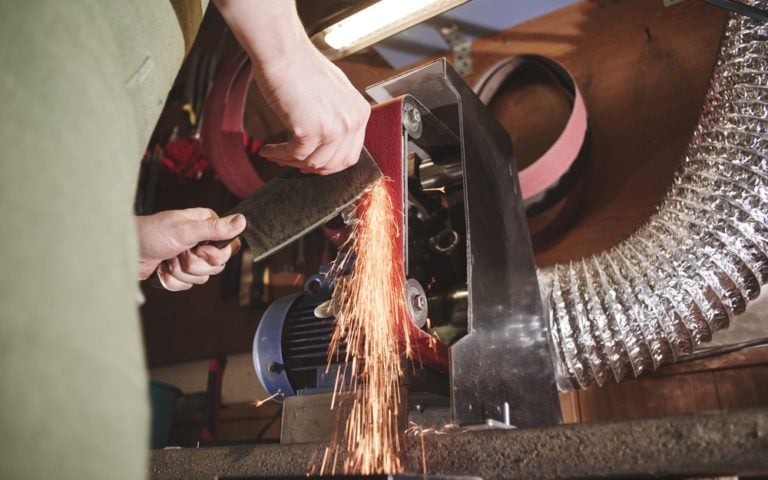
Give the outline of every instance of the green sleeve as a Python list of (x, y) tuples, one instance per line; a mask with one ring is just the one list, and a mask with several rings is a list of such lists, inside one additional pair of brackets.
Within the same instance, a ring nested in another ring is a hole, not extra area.
[(170, 2), (154, 0), (87, 1), (31, 0), (20, 2), (0, 2), (0, 225), (3, 233), (0, 242), (0, 363), (4, 369), (0, 399), (1, 477), (19, 479), (139, 479), (146, 476), (149, 432), (146, 370), (138, 317), (137, 247), (131, 210), (141, 155), (185, 52), (181, 31)]

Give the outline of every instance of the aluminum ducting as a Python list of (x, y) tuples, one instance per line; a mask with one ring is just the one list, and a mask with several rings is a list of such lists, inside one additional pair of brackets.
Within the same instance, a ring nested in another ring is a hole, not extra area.
[[(756, 298), (768, 277), (768, 86), (768, 26), (733, 14), (728, 22), (701, 116), (674, 183), (656, 213), (627, 240), (600, 254), (538, 272), (549, 322), (558, 387), (562, 390), (577, 389), (639, 375), (692, 351), (698, 344), (711, 340), (713, 333), (728, 326), (733, 317), (745, 311), (748, 303)], [(768, 0), (752, 0), (752, 5), (768, 8)]]

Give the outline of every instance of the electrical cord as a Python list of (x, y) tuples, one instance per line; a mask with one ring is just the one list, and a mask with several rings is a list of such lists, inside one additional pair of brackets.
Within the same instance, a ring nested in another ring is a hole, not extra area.
[(735, 0), (704, 0), (706, 3), (741, 14), (758, 21), (764, 22), (768, 22), (768, 11), (749, 5), (740, 2)]
[(755, 339), (725, 346), (711, 348), (686, 355), (680, 357), (676, 363), (686, 362), (718, 356), (742, 350), (748, 348), (757, 346), (768, 345), (768, 337), (761, 337)]
[(279, 410), (275, 414), (268, 422), (259, 432), (256, 436), (255, 440), (260, 441), (264, 435), (275, 422), (277, 420), (282, 416), (283, 410), (282, 405)]

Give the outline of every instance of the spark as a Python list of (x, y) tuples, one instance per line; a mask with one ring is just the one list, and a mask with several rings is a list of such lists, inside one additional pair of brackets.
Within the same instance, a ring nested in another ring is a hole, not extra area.
[(260, 400), (254, 400), (254, 401), (250, 403), (255, 407), (259, 407), (265, 403), (277, 397), (278, 396), (284, 396), (284, 395), (281, 389), (278, 389), (278, 391), (272, 395), (264, 399)]
[(433, 435), (443, 435), (454, 432), (463, 432), (458, 425), (452, 422), (446, 423), (442, 427), (438, 428), (433, 427), (425, 428), (413, 422), (409, 422), (409, 426), (404, 433), (411, 436), (422, 436), (430, 434)]
[(324, 474), (325, 469), (329, 451), (330, 453), (330, 447), (326, 447), (321, 465), (320, 472), (320, 476), (323, 476)]
[(426, 460), (426, 450), (424, 438), (424, 435), (419, 435), (422, 457), (422, 465), (423, 473), (425, 476), (428, 474), (428, 470)]
[(429, 349), (435, 349), (439, 340), (439, 336), (432, 328), (431, 319), (428, 317), (425, 324), (425, 330), (429, 333), (428, 344)]
[[(330, 447), (335, 450), (334, 461), (341, 447), (346, 450), (342, 466), (345, 474), (395, 474), (403, 471), (398, 425), (400, 398), (399, 381), (403, 374), (400, 355), (411, 351), (408, 334), (407, 311), (405, 300), (405, 276), (402, 256), (398, 249), (399, 237), (403, 233), (398, 230), (389, 190), (391, 182), (381, 181), (362, 197), (358, 210), (358, 218), (346, 247), (355, 253), (353, 269), (334, 289), (333, 302), (336, 319), (336, 326), (329, 349), (328, 362), (341, 356), (339, 347), (346, 343), (346, 352), (343, 356), (344, 368), (349, 369), (349, 385), (345, 384), (346, 375), (337, 375), (332, 402), (334, 406), (342, 390), (350, 388), (352, 404), (341, 436), (337, 430)], [(351, 257), (347, 254), (335, 267), (344, 272)], [(402, 350), (398, 338), (404, 339)], [(326, 454), (321, 472), (325, 470)]]
[(440, 428), (425, 428), (413, 422), (409, 422), (409, 427), (405, 430), (404, 434), (410, 436), (417, 436), (419, 439), (421, 451), (422, 468), (424, 476), (428, 474), (428, 469), (426, 459), (426, 447), (425, 436), (430, 435), (442, 435), (457, 431), (458, 427), (455, 423), (447, 423)]

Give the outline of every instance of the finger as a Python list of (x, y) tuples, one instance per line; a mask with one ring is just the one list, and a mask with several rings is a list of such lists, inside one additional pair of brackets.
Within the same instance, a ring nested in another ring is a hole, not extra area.
[(336, 171), (333, 166), (334, 164), (334, 158), (338, 149), (342, 146), (342, 142), (334, 142), (332, 143), (324, 144), (317, 148), (303, 163), (302, 171), (327, 175)]
[(349, 149), (346, 156), (340, 156), (339, 160), (342, 165), (342, 169), (347, 168), (357, 163), (360, 157), (361, 152), (364, 146), (365, 137), (367, 129), (367, 125), (371, 110), (370, 105), (366, 102), (362, 102), (360, 117), (360, 122), (354, 130), (353, 134), (349, 136)]
[(199, 208), (191, 208), (183, 209), (182, 212), (187, 219), (194, 220), (199, 220), (201, 221), (211, 219), (215, 219), (219, 218), (218, 214), (214, 210), (207, 208), (197, 207)]
[(186, 284), (200, 285), (206, 283), (208, 280), (208, 275), (195, 275), (188, 272), (184, 271), (179, 257), (176, 257), (165, 262), (169, 275), (179, 281)]
[(182, 272), (195, 276), (208, 276), (220, 273), (224, 268), (225, 261), (217, 263), (206, 258), (206, 255), (200, 255), (199, 252), (187, 251), (178, 256)]
[(296, 160), (285, 160), (277, 161), (269, 160), (272, 161), (282, 167), (288, 167), (293, 168), (302, 169), (304, 165), (303, 162)]
[(358, 162), (364, 147), (365, 137), (366, 133), (366, 129), (362, 128), (356, 134), (352, 143), (352, 149), (346, 160), (347, 161), (346, 168), (355, 164)]
[(237, 254), (240, 250), (241, 249), (242, 243), (239, 238), (235, 238), (230, 244), (231, 252), (230, 256), (233, 256)]
[(333, 154), (323, 166), (314, 172), (320, 175), (329, 175), (345, 169), (346, 167), (346, 160), (350, 153), (352, 148), (353, 148), (350, 139), (345, 139), (339, 143)]
[(238, 235), (245, 229), (246, 223), (245, 217), (241, 214), (235, 214), (221, 218), (210, 218), (203, 220), (192, 220), (181, 224), (180, 227), (182, 231), (181, 237), (186, 245), (192, 246), (203, 241), (209, 241), (228, 240), (232, 239)]
[(282, 166), (296, 168), (305, 173), (315, 173), (326, 174), (333, 173), (337, 170), (325, 168), (325, 163), (330, 161), (335, 153), (335, 149), (338, 145), (338, 141), (326, 145), (322, 145), (313, 153), (303, 161), (288, 159), (283, 159), (275, 162)]
[(231, 242), (227, 245), (221, 248), (217, 248), (212, 245), (205, 245), (198, 247), (194, 250), (195, 255), (206, 262), (209, 266), (223, 266), (240, 247), (240, 241), (236, 239)]
[(275, 162), (288, 162), (303, 161), (311, 155), (321, 144), (319, 137), (307, 137), (303, 138), (295, 138), (288, 142), (273, 144), (266, 144), (261, 147), (258, 152), (261, 156)]
[(182, 282), (171, 275), (168, 270), (166, 262), (162, 262), (157, 269), (157, 277), (163, 287), (170, 291), (182, 291), (190, 289), (194, 285)]
[(363, 145), (365, 134), (365, 130), (361, 129), (353, 136), (346, 140), (333, 157), (332, 161), (325, 165), (323, 169), (317, 173), (324, 175), (335, 173), (350, 167), (358, 162)]

